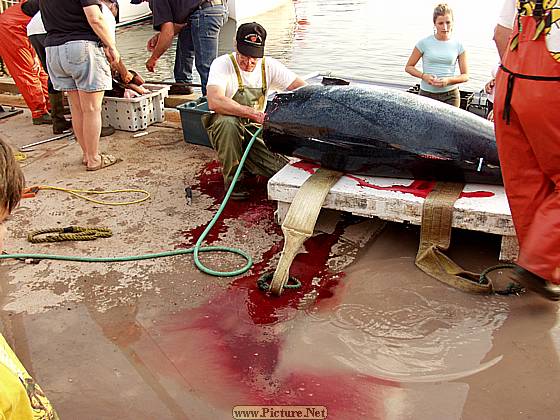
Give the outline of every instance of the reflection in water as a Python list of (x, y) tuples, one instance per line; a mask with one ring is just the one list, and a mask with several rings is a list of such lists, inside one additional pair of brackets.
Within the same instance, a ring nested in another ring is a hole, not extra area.
[[(522, 419), (558, 419), (560, 410), (560, 366), (558, 354), (559, 348), (554, 345), (553, 337), (558, 331), (558, 307), (556, 303), (547, 302), (535, 294), (528, 293), (518, 298), (511, 298), (508, 319), (502, 327), (495, 332), (493, 346), (486, 359), (489, 359), (499, 354), (504, 357), (495, 368), (469, 378), (465, 381), (469, 386), (470, 391), (463, 412), (463, 418)], [(492, 417), (488, 416), (488, 407), (492, 407)]]
[[(341, 303), (324, 311), (319, 304), (307, 311), (307, 317), (300, 317), (294, 343), (304, 342), (308, 348), (323, 348), (342, 365), (358, 372), (367, 373), (381, 378), (403, 382), (426, 382), (456, 379), (479, 371), (496, 363), (500, 357), (481, 365), (481, 361), (491, 346), (492, 333), (501, 326), (507, 317), (507, 307), (503, 303), (486, 300), (474, 307), (471, 302), (459, 302), (432, 295), (428, 290), (419, 290), (411, 283), (403, 284), (398, 280), (391, 280), (395, 287), (390, 289), (383, 287), (393, 276), (397, 276), (400, 272), (389, 267), (394, 266), (407, 270), (406, 266), (396, 261), (389, 261), (379, 273), (364, 269), (349, 275), (349, 283), (340, 297)], [(376, 287), (371, 287), (373, 281)]]
[[(146, 48), (147, 41), (154, 33), (151, 23), (145, 22), (138, 25), (117, 29), (117, 42), (118, 48), (127, 66), (138, 70), (145, 75), (145, 79), (168, 81), (173, 80), (173, 70), (177, 37), (174, 38), (173, 45), (158, 61), (155, 73), (148, 73), (145, 68), (145, 62), (150, 56)], [(295, 9), (292, 4), (287, 3), (272, 12), (259, 16), (258, 20), (267, 30), (268, 35), (266, 43), (267, 49), (267, 54), (288, 63), (291, 61), (293, 40), (296, 23)], [(237, 26), (235, 21), (229, 20), (220, 31), (219, 55), (233, 51), (234, 42)], [(199, 75), (194, 69), (194, 83), (200, 83)]]
[[(420, 39), (433, 32), (432, 11), (435, 3), (431, 0), (402, 1), (398, 8), (388, 6), (386, 2), (379, 0), (294, 0), (293, 5), (289, 3), (271, 12), (255, 17), (268, 31), (267, 54), (281, 60), (290, 68), (302, 75), (318, 71), (368, 79), (382, 79), (413, 84), (419, 81), (404, 73), (404, 65), (414, 46)], [(493, 30), (501, 3), (478, 0), (467, 2), (456, 0), (447, 2), (453, 7), (455, 14), (455, 36), (463, 42), (468, 54), (471, 79), (465, 86), (477, 91), (482, 88), (498, 58), (492, 39)], [(128, 65), (143, 72), (145, 62), (149, 56), (145, 46), (153, 31), (148, 23), (118, 30), (118, 47)], [(146, 78), (157, 80), (171, 80), (173, 75), (174, 47), (160, 58), (156, 73)], [(230, 20), (222, 30), (220, 37), (220, 54), (231, 51), (237, 22)]]

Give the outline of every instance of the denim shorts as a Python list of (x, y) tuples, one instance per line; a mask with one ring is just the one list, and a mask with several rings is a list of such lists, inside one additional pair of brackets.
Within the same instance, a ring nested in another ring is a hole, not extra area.
[(70, 41), (62, 45), (46, 47), (47, 65), (49, 76), (55, 89), (62, 91), (72, 91), (76, 90), (88, 92), (94, 92), (107, 90), (111, 90), (112, 86), (112, 79), (110, 67), (102, 47), (99, 46), (97, 42), (91, 41), (80, 40), (78, 41)]

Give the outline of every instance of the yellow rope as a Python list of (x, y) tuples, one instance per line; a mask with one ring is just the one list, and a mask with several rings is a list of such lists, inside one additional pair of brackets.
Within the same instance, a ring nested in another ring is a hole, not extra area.
[[(52, 190), (64, 192), (85, 200), (98, 204), (118, 206), (136, 204), (146, 201), (150, 197), (150, 193), (141, 189), (124, 189), (103, 191), (89, 190), (70, 189), (59, 187), (42, 185), (38, 187), (41, 190)], [(118, 194), (121, 193), (138, 193), (145, 194), (145, 197), (136, 200), (123, 202), (115, 202), (98, 200), (88, 197), (82, 194), (100, 195), (111, 194)]]
[[(94, 240), (98, 238), (107, 238), (112, 236), (112, 232), (111, 229), (102, 227), (88, 227), (71, 226), (63, 228), (51, 228), (43, 229), (31, 232), (28, 235), (27, 240), (32, 243), (62, 242), (63, 241), (83, 241)], [(48, 235), (44, 237), (38, 238), (38, 236), (47, 234), (49, 233), (55, 233), (55, 235)]]

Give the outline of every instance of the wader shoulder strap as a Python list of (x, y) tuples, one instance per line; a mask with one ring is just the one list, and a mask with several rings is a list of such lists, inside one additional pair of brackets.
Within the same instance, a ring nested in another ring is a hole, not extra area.
[(262, 91), (264, 96), (266, 97), (268, 88), (267, 84), (266, 71), (265, 57), (263, 57), (262, 60), (261, 73), (262, 71)]
[(231, 54), (230, 52), (229, 56), (231, 60), (235, 70), (238, 82), (238, 90), (242, 92), (244, 89), (244, 87), (241, 75), (240, 69), (236, 60), (232, 52)]
[(519, 46), (520, 35), (523, 30), (523, 26), (521, 20), (522, 17), (532, 17), (537, 21), (537, 25), (535, 33), (532, 39), (535, 40), (542, 34), (545, 29), (550, 28), (552, 23), (551, 14), (554, 4), (550, 2), (545, 6), (542, 0), (517, 0), (517, 32), (513, 37), (510, 43), (510, 50), (513, 51)]
[(518, 73), (513, 72), (501, 64), (500, 67), (505, 73), (508, 73), (507, 87), (502, 117), (508, 125), (510, 121), (511, 101), (515, 80), (516, 78), (532, 80), (537, 81), (560, 81), (560, 76), (545, 76), (529, 75)]

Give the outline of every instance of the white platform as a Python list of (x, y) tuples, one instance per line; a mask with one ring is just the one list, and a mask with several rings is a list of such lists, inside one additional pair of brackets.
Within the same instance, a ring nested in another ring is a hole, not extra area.
[[(412, 180), (345, 175), (335, 185), (327, 196), (323, 207), (347, 212), (366, 217), (378, 217), (386, 221), (405, 222), (421, 225), (422, 205), (427, 194), (433, 187), (434, 183), (419, 183)], [(500, 254), (500, 261), (513, 261), (518, 255), (518, 245), (505, 192), (502, 186), (474, 184), (466, 184), (462, 196), (456, 201), (453, 219), (453, 227), (490, 233), (502, 236), (502, 244)], [(298, 189), (318, 166), (301, 162), (296, 162), (286, 166), (268, 181), (268, 195), (270, 199), (278, 202), (278, 221), (282, 223), (290, 204), (295, 196)]]

